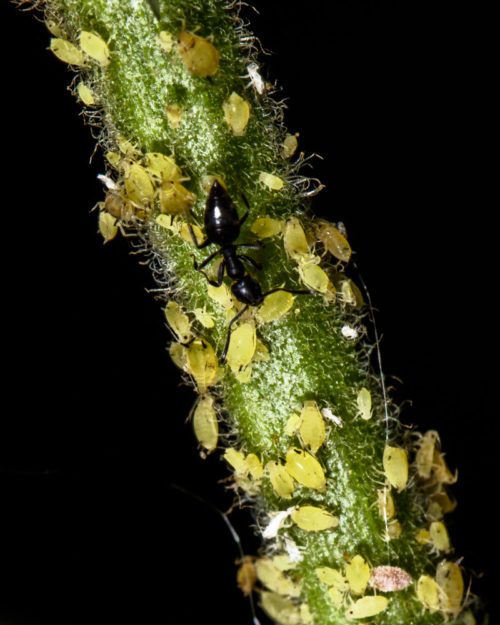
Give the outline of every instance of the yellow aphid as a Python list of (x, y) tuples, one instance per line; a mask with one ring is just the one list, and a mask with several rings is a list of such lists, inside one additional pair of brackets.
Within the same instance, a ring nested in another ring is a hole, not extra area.
[(174, 46), (175, 42), (175, 38), (170, 32), (166, 31), (162, 31), (157, 35), (157, 40), (160, 47), (163, 51), (167, 53), (171, 51)]
[(293, 217), (287, 220), (284, 231), (284, 244), (285, 250), (289, 256), (291, 256), (294, 260), (299, 261), (302, 257), (308, 253), (308, 246), (305, 233), (300, 222), (297, 218)]
[(253, 557), (245, 556), (237, 571), (237, 587), (243, 592), (244, 596), (249, 596), (254, 587), (257, 578), (254, 561)]
[(300, 606), (300, 614), (302, 622), (303, 625), (313, 625), (314, 622), (311, 614), (310, 609), (307, 603), (301, 603)]
[(430, 533), (427, 529), (423, 528), (416, 532), (415, 537), (418, 543), (423, 545), (427, 544), (430, 540)]
[(392, 519), (388, 524), (386, 530), (386, 540), (388, 541), (393, 540), (399, 538), (402, 532), (402, 527), (400, 523), (397, 519)]
[(295, 524), (301, 529), (307, 531), (320, 531), (337, 528), (339, 523), (339, 518), (320, 508), (313, 506), (301, 506), (290, 515)]
[(99, 231), (104, 239), (104, 244), (116, 237), (118, 231), (117, 220), (115, 217), (106, 211), (101, 210), (99, 214)]
[(358, 619), (374, 616), (386, 610), (389, 603), (389, 598), (382, 596), (366, 596), (359, 599), (350, 606), (346, 611), (347, 618)]
[(268, 348), (259, 340), (261, 339), (257, 339), (256, 351), (255, 352), (254, 361), (259, 362), (265, 362), (269, 361), (270, 357)]
[(243, 323), (231, 332), (231, 338), (226, 360), (228, 364), (233, 372), (238, 372), (250, 363), (255, 352), (256, 346), (256, 331), (253, 323)]
[(169, 353), (174, 364), (179, 368), (184, 371), (188, 371), (187, 358), (187, 350), (183, 345), (173, 342), (169, 349)]
[(165, 180), (177, 180), (182, 178), (182, 172), (173, 159), (161, 153), (153, 152), (144, 154), (147, 167), (151, 173), (156, 177)]
[(315, 401), (305, 401), (300, 416), (301, 421), (299, 430), (301, 438), (305, 446), (308, 447), (312, 454), (315, 454), (324, 442), (326, 433), (324, 420)]
[(278, 191), (282, 189), (284, 185), (284, 181), (279, 177), (273, 174), (267, 173), (262, 171), (259, 176), (259, 182), (260, 182), (269, 189), (273, 191)]
[(291, 157), (297, 149), (298, 145), (297, 135), (287, 134), (283, 142), (282, 147), (282, 152), (283, 158), (287, 159)]
[(250, 229), (259, 239), (263, 239), (272, 237), (278, 234), (282, 231), (282, 226), (283, 222), (279, 220), (267, 217), (263, 217), (255, 220), (252, 225)]
[(248, 472), (248, 467), (245, 458), (244, 454), (240, 451), (233, 448), (227, 448), (224, 453), (224, 457), (227, 461), (234, 469), (236, 473), (244, 475)]
[(327, 293), (330, 280), (325, 271), (314, 261), (299, 262), (299, 266), (298, 268), (300, 277), (303, 283), (309, 288), (323, 294)]
[(363, 297), (359, 289), (352, 280), (348, 279), (343, 276), (335, 285), (341, 297), (343, 303), (358, 309), (364, 305)]
[(204, 394), (214, 382), (218, 366), (217, 359), (212, 346), (206, 340), (194, 340), (186, 349), (187, 364), (189, 372), (192, 376), (197, 384), (199, 393)]
[(395, 507), (393, 498), (388, 487), (377, 491), (377, 499), (379, 515), (386, 520), (390, 519), (394, 516), (395, 512)]
[(284, 428), (284, 433), (288, 436), (294, 436), (297, 432), (300, 426), (301, 422), (301, 417), (297, 414), (294, 413), (288, 420)]
[(182, 115), (183, 111), (182, 108), (176, 105), (166, 105), (166, 113), (168, 121), (171, 127), (175, 129), (179, 126), (182, 121)]
[(407, 487), (408, 476), (408, 463), (407, 454), (405, 450), (401, 448), (386, 445), (383, 454), (383, 461), (384, 473), (389, 483), (400, 492)]
[(426, 516), (427, 520), (432, 521), (440, 521), (443, 517), (443, 511), (440, 505), (435, 501), (431, 501), (428, 506), (426, 512)]
[(196, 308), (193, 312), (197, 320), (206, 328), (210, 328), (214, 327), (214, 321), (210, 314), (205, 311), (205, 310), (200, 308)]
[[(180, 236), (187, 242), (194, 245), (194, 242), (189, 228), (187, 223), (183, 222), (180, 225), (179, 232)], [(200, 228), (196, 224), (192, 224), (191, 228), (194, 234), (196, 241), (199, 242), (203, 241), (203, 234)]]
[(250, 105), (248, 101), (244, 99), (235, 92), (232, 92), (229, 98), (222, 106), (224, 114), (224, 119), (229, 126), (234, 136), (242, 136), (245, 132), (250, 116)]
[(146, 169), (137, 163), (133, 162), (128, 162), (125, 166), (124, 184), (127, 196), (131, 201), (141, 205), (150, 203), (154, 196), (154, 187)]
[(342, 592), (347, 592), (349, 589), (349, 583), (346, 577), (338, 570), (334, 569), (330, 567), (319, 567), (315, 569), (315, 571), (317, 576), (321, 581), (330, 586), (333, 586)]
[(344, 600), (344, 596), (342, 592), (337, 588), (335, 587), (330, 587), (327, 592), (333, 603), (335, 607), (340, 608), (342, 607)]
[(120, 155), (118, 153), (109, 151), (105, 155), (105, 157), (112, 166), (113, 168), (118, 169), (122, 160)]
[(264, 469), (260, 460), (256, 454), (251, 453), (246, 456), (245, 460), (247, 467), (248, 471), (254, 480), (262, 480), (264, 473)]
[(454, 617), (458, 615), (461, 609), (464, 590), (464, 583), (462, 574), (459, 566), (455, 563), (443, 560), (438, 564), (436, 572), (436, 582), (440, 590), (439, 599), (439, 606), (441, 611)]
[(263, 303), (259, 308), (257, 312), (257, 320), (261, 323), (268, 323), (277, 320), (286, 314), (291, 308), (294, 302), (294, 298), (291, 293), (284, 291), (277, 291), (266, 296)]
[(331, 224), (327, 222), (320, 222), (316, 228), (317, 237), (323, 244), (328, 251), (336, 258), (344, 262), (349, 262), (351, 254), (351, 249), (349, 244), (345, 237)]
[(257, 576), (260, 582), (272, 591), (282, 595), (293, 597), (299, 597), (301, 590), (300, 585), (288, 577), (274, 565), (271, 559), (267, 558), (258, 558), (255, 563)]
[(457, 504), (456, 500), (452, 500), (442, 485), (440, 488), (432, 493), (432, 499), (439, 504), (444, 514), (446, 514), (453, 511), (456, 508)]
[(117, 137), (116, 142), (120, 151), (126, 156), (132, 160), (140, 157), (141, 153), (131, 142), (123, 137)]
[(213, 398), (210, 396), (202, 396), (198, 402), (193, 415), (193, 426), (196, 437), (202, 447), (203, 447), (209, 452), (216, 448), (218, 439), (218, 424), (217, 415), (213, 405)]
[(90, 88), (81, 81), (77, 86), (77, 91), (78, 95), (82, 102), (88, 106), (91, 106), (95, 104), (95, 100), (92, 92)]
[(176, 180), (164, 180), (160, 189), (160, 203), (162, 212), (174, 215), (185, 213), (190, 209), (196, 200), (196, 196), (185, 188), (183, 185)]
[(275, 492), (278, 496), (284, 499), (288, 499), (292, 497), (294, 490), (294, 482), (284, 466), (277, 462), (273, 461), (270, 461), (266, 464), (265, 469)]
[(192, 338), (191, 327), (191, 322), (188, 317), (184, 312), (181, 306), (176, 301), (170, 300), (165, 309), (165, 315), (169, 325), (175, 334), (179, 342), (186, 343)]
[(454, 484), (457, 480), (457, 473), (452, 474), (445, 461), (443, 453), (435, 449), (433, 458), (432, 475), (435, 480), (440, 484)]
[(387, 565), (383, 565), (372, 568), (369, 583), (372, 587), (383, 592), (390, 592), (402, 590), (409, 586), (412, 582), (411, 576), (403, 569), (399, 567)]
[(248, 383), (250, 381), (252, 373), (252, 365), (251, 363), (240, 369), (233, 372), (235, 378), (239, 383), (244, 384)]
[(433, 462), (435, 446), (437, 441), (439, 441), (439, 436), (437, 432), (429, 429), (422, 437), (419, 442), (419, 444), (415, 459), (415, 466), (419, 476), (425, 479), (429, 479), (431, 473)]
[(439, 588), (435, 580), (428, 575), (422, 575), (418, 580), (416, 590), (417, 597), (424, 607), (430, 611), (435, 613), (439, 608)]
[(350, 589), (353, 594), (363, 594), (370, 578), (370, 568), (369, 566), (361, 555), (355, 555), (345, 568), (345, 575), (349, 584)]
[(219, 64), (219, 54), (213, 44), (203, 37), (195, 35), (187, 31), (182, 31), (177, 36), (177, 47), (186, 68), (191, 74), (202, 78), (212, 76), (217, 73)]
[(364, 387), (358, 392), (356, 400), (358, 409), (358, 413), (362, 419), (367, 420), (371, 418), (372, 414), (371, 410), (372, 404), (371, 394), (369, 390)]
[(282, 596), (277, 593), (265, 591), (261, 593), (261, 606), (265, 612), (269, 615), (271, 619), (282, 625), (302, 625), (302, 619), (300, 610), (292, 600)]
[(208, 285), (207, 290), (208, 296), (220, 305), (227, 310), (231, 310), (233, 307), (233, 301), (231, 297), (231, 294), (227, 285), (223, 284), (219, 287), (217, 287), (212, 285)]
[(63, 34), (64, 34), (59, 24), (53, 20), (49, 19), (44, 22), (46, 27), (53, 36), (57, 38), (62, 38)]
[(80, 36), (80, 47), (83, 52), (96, 61), (102, 66), (107, 66), (110, 61), (110, 52), (107, 43), (98, 35), (85, 31), (81, 31)]
[(448, 533), (446, 527), (442, 521), (436, 521), (431, 523), (429, 530), (430, 540), (431, 543), (434, 548), (439, 551), (448, 552), (450, 549), (450, 542)]
[(80, 66), (85, 63), (82, 51), (75, 45), (64, 39), (56, 38), (51, 38), (50, 49), (58, 59), (68, 64)]
[(314, 456), (305, 451), (292, 447), (287, 451), (286, 458), (286, 470), (294, 479), (302, 485), (320, 492), (326, 491), (326, 480), (324, 470)]

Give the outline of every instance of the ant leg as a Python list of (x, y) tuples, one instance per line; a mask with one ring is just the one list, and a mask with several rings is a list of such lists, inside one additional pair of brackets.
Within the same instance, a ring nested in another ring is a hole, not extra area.
[(206, 278), (210, 285), (217, 287), (219, 287), (222, 285), (223, 281), (225, 266), (225, 260), (223, 260), (219, 266), (218, 271), (217, 277), (217, 281), (210, 279), (208, 275), (205, 272), (198, 269), (202, 275)]
[(194, 266), (195, 270), (199, 271), (215, 258), (220, 252), (221, 251), (220, 249), (208, 256), (199, 266), (197, 262), (194, 258)]
[(225, 363), (227, 354), (229, 348), (231, 335), (231, 328), (234, 323), (244, 314), (249, 307), (248, 303), (242, 310), (235, 315), (229, 324), (227, 337), (224, 349), (221, 355), (220, 361), (221, 365)]
[(190, 223), (187, 223), (190, 234), (193, 242), (195, 246), (199, 249), (201, 249), (205, 247), (210, 244), (210, 242), (208, 238), (203, 242), (199, 244), (196, 238), (196, 236), (192, 227)]
[(237, 257), (242, 260), (256, 268), (256, 269), (260, 270), (262, 269), (262, 265), (258, 262), (256, 261), (252, 258), (242, 254)]
[(282, 287), (277, 287), (263, 294), (262, 297), (264, 298), (269, 295), (275, 292), (279, 291), (283, 291), (287, 292), (291, 294), (305, 294), (314, 295), (316, 294), (312, 291), (308, 290), (292, 290)]
[(240, 189), (239, 191), (240, 195), (244, 202), (247, 208), (247, 210), (243, 216), (239, 221), (239, 226), (241, 227), (248, 217), (250, 212), (250, 206), (248, 201), (246, 197)]

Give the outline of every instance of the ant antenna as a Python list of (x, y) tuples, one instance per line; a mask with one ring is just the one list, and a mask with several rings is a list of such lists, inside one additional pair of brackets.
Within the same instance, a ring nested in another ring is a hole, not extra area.
[[(240, 558), (243, 562), (245, 556), (240, 538), (234, 527), (230, 521), (227, 514), (223, 512), (213, 504), (197, 494), (192, 492), (177, 484), (171, 482), (169, 485), (172, 489), (176, 490), (198, 501), (204, 505), (210, 508), (219, 515), (220, 515), (230, 532), (235, 543), (236, 543)], [(255, 605), (252, 592), (249, 592), (249, 600), (251, 609), (253, 625), (262, 625), (256, 615)]]

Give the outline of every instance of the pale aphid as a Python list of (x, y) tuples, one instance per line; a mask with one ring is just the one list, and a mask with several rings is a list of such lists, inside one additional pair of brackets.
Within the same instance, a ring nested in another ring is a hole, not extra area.
[(188, 371), (187, 356), (187, 351), (185, 347), (179, 343), (173, 342), (169, 349), (169, 353), (172, 360), (177, 367), (186, 372)]
[(400, 537), (402, 532), (402, 527), (400, 522), (396, 519), (392, 519), (387, 525), (386, 529), (385, 538), (388, 541), (396, 539)]
[(145, 159), (148, 170), (156, 177), (165, 180), (178, 180), (182, 178), (182, 174), (181, 170), (172, 158), (157, 152), (150, 152), (145, 154)]
[(452, 499), (446, 491), (444, 487), (441, 484), (438, 489), (433, 492), (431, 496), (433, 500), (439, 504), (444, 514), (451, 512), (456, 508), (457, 504), (456, 500)]
[(277, 291), (266, 296), (263, 303), (259, 308), (256, 315), (257, 319), (260, 323), (268, 323), (277, 320), (286, 314), (291, 308), (294, 302), (294, 298), (291, 293), (284, 291)]
[(301, 418), (298, 414), (294, 413), (288, 420), (284, 427), (284, 431), (285, 435), (290, 436), (294, 436), (297, 432), (300, 426), (301, 422)]
[(257, 339), (256, 352), (255, 351), (254, 361), (259, 362), (265, 362), (269, 361), (270, 357), (269, 351), (266, 345), (259, 339)]
[(315, 569), (318, 579), (328, 585), (333, 586), (342, 592), (347, 592), (349, 589), (349, 583), (347, 579), (339, 570), (329, 567), (319, 567)]
[(291, 515), (293, 521), (302, 530), (311, 532), (314, 531), (321, 531), (337, 528), (339, 523), (339, 518), (325, 510), (315, 506), (299, 506)]
[(58, 59), (71, 65), (81, 66), (85, 64), (84, 56), (81, 50), (75, 45), (64, 39), (56, 38), (52, 38), (50, 44), (50, 49)]
[(443, 560), (438, 565), (436, 571), (436, 582), (440, 590), (439, 599), (439, 606), (441, 611), (454, 617), (458, 615), (462, 606), (462, 600), (464, 592), (464, 583), (462, 574), (459, 566), (453, 562)]
[(186, 349), (186, 358), (188, 370), (196, 383), (200, 394), (206, 393), (208, 389), (214, 382), (216, 376), (218, 365), (216, 354), (212, 346), (204, 339), (193, 341)]
[(340, 608), (342, 607), (344, 600), (344, 594), (337, 588), (333, 586), (328, 589), (327, 593), (332, 601), (335, 607)]
[(250, 83), (258, 94), (262, 95), (266, 89), (266, 85), (263, 79), (258, 70), (259, 66), (255, 63), (250, 63), (246, 68), (248, 77), (250, 78)]
[(115, 152), (109, 151), (105, 153), (105, 157), (106, 159), (111, 165), (114, 169), (118, 169), (122, 160), (121, 155)]
[(164, 180), (161, 185), (160, 190), (160, 204), (162, 212), (174, 215), (185, 213), (190, 209), (196, 200), (196, 196), (187, 189), (179, 182), (176, 180)]
[(101, 210), (99, 213), (99, 231), (103, 238), (105, 243), (106, 243), (116, 237), (118, 231), (117, 220), (116, 218), (106, 211)]
[(355, 555), (345, 567), (345, 575), (349, 585), (350, 589), (353, 594), (363, 594), (370, 578), (370, 568), (369, 566), (361, 555)]
[(439, 588), (435, 580), (430, 575), (421, 575), (417, 582), (416, 591), (417, 597), (424, 607), (431, 612), (436, 612), (439, 608)]
[(313, 489), (322, 492), (326, 489), (326, 480), (324, 470), (314, 456), (305, 451), (292, 447), (287, 451), (286, 458), (286, 462), (285, 466), (288, 473), (298, 482), (302, 485)]
[(53, 36), (57, 38), (63, 38), (64, 33), (62, 29), (60, 23), (59, 25), (56, 21), (49, 19), (48, 19), (44, 21), (46, 27)]
[(333, 422), (337, 427), (343, 427), (343, 423), (342, 419), (338, 416), (333, 414), (333, 413), (330, 408), (326, 407), (327, 408), (322, 408), (321, 413), (324, 418), (328, 420)]
[(391, 486), (395, 488), (399, 492), (406, 488), (408, 477), (408, 461), (406, 451), (402, 448), (386, 445), (383, 454), (383, 460), (384, 474)]
[(435, 448), (436, 444), (439, 440), (439, 436), (437, 432), (433, 430), (428, 430), (421, 438), (418, 445), (418, 448), (415, 459), (415, 466), (419, 476), (425, 479), (429, 479), (432, 468)]
[(135, 162), (127, 162), (124, 166), (125, 171), (124, 176), (124, 182), (127, 198), (140, 205), (144, 204), (148, 204), (152, 201), (155, 192), (153, 184), (147, 170), (142, 166)]
[(254, 561), (254, 558), (245, 555), (237, 571), (236, 579), (238, 588), (243, 592), (244, 596), (249, 596), (255, 585), (257, 578)]
[(226, 361), (233, 372), (238, 372), (248, 365), (252, 359), (256, 348), (256, 331), (253, 323), (243, 323), (232, 331), (230, 344), (227, 352)]
[(281, 625), (301, 625), (302, 620), (301, 617), (300, 610), (292, 600), (274, 592), (263, 591), (261, 594), (261, 605), (264, 610), (270, 617), (272, 619)]
[(245, 459), (248, 471), (253, 479), (256, 481), (262, 480), (264, 473), (264, 469), (260, 460), (255, 453), (251, 453), (246, 456), (246, 459)]
[(157, 36), (157, 40), (160, 47), (165, 53), (169, 53), (174, 46), (175, 42), (175, 38), (170, 32), (166, 31), (161, 31)]
[(415, 538), (419, 544), (424, 545), (428, 544), (430, 540), (430, 531), (425, 528), (421, 528), (416, 532), (415, 537)]
[(260, 183), (261, 183), (270, 190), (274, 191), (278, 191), (282, 189), (284, 185), (283, 179), (273, 174), (266, 172), (261, 172), (258, 179)]
[(308, 246), (306, 237), (300, 221), (297, 218), (293, 217), (287, 220), (284, 231), (284, 247), (287, 254), (297, 261), (299, 261), (304, 255), (308, 253)]
[(296, 152), (298, 145), (297, 135), (293, 134), (287, 134), (283, 142), (282, 147), (282, 154), (283, 158), (287, 159), (291, 157)]
[(84, 82), (80, 82), (77, 86), (77, 92), (79, 97), (82, 102), (88, 106), (91, 106), (95, 104), (95, 99), (92, 91)]
[(192, 337), (191, 328), (191, 322), (189, 318), (185, 313), (182, 307), (178, 303), (171, 299), (167, 304), (165, 311), (166, 319), (170, 327), (175, 334), (179, 342), (184, 343), (188, 343)]
[(297, 545), (289, 536), (285, 535), (284, 538), (285, 545), (285, 549), (291, 561), (292, 562), (297, 563), (301, 562), (304, 558), (303, 554), (304, 548)]
[(282, 231), (283, 226), (283, 222), (279, 220), (268, 217), (262, 217), (255, 220), (252, 224), (250, 229), (259, 239), (263, 239), (272, 237), (278, 234)]
[(427, 520), (432, 521), (439, 521), (443, 518), (444, 514), (443, 515), (443, 510), (439, 503), (435, 501), (431, 501), (428, 506), (426, 512), (426, 516)]
[(270, 461), (266, 464), (265, 469), (269, 477), (272, 486), (276, 494), (283, 499), (288, 499), (292, 497), (294, 490), (294, 483), (292, 478), (284, 466), (277, 462), (273, 461)]
[(231, 310), (233, 307), (233, 302), (230, 291), (226, 284), (223, 284), (219, 287), (217, 287), (212, 285), (208, 285), (207, 290), (208, 296), (216, 302), (226, 310)]
[(409, 586), (412, 582), (412, 578), (407, 571), (399, 567), (387, 565), (381, 565), (371, 569), (369, 585), (383, 592), (390, 592), (402, 590)]
[(180, 55), (186, 68), (192, 75), (203, 78), (215, 75), (217, 73), (219, 65), (219, 53), (213, 44), (204, 38), (187, 31), (182, 31), (177, 36), (177, 48)]
[(281, 571), (287, 571), (296, 568), (297, 562), (292, 561), (290, 557), (287, 553), (280, 553), (273, 556), (272, 559), (273, 564)]
[(299, 270), (299, 275), (303, 283), (309, 288), (323, 294), (327, 293), (330, 281), (330, 280), (327, 274), (317, 263), (316, 257), (309, 259), (303, 258), (299, 261), (298, 272)]
[(224, 457), (228, 463), (232, 466), (236, 473), (241, 474), (245, 474), (247, 471), (247, 465), (245, 459), (245, 455), (240, 451), (233, 448), (227, 448), (224, 453)]
[(429, 532), (430, 542), (433, 548), (438, 551), (446, 552), (450, 551), (451, 546), (449, 536), (445, 524), (441, 521), (435, 521), (430, 524)]
[(436, 449), (434, 449), (433, 461), (432, 470), (432, 476), (438, 484), (452, 484), (456, 482), (458, 478), (457, 472), (454, 474), (452, 474), (445, 461), (443, 453)]
[(80, 41), (80, 47), (83, 52), (104, 67), (110, 63), (110, 52), (107, 43), (99, 35), (86, 31), (81, 31), (79, 39)]
[(210, 314), (204, 309), (200, 308), (193, 309), (193, 313), (196, 319), (200, 322), (202, 326), (208, 329), (214, 327), (214, 321)]
[(346, 324), (344, 324), (341, 329), (341, 332), (342, 336), (348, 340), (356, 340), (359, 336), (358, 330), (355, 328)]
[(395, 507), (393, 498), (388, 487), (377, 491), (377, 500), (379, 515), (384, 519), (388, 520), (394, 517), (395, 511)]
[(305, 401), (300, 414), (301, 421), (299, 431), (302, 440), (305, 446), (310, 450), (312, 454), (315, 454), (324, 442), (326, 434), (325, 423), (315, 401)]
[(304, 602), (300, 604), (300, 614), (302, 622), (303, 625), (313, 625), (313, 618), (309, 607), (307, 603)]
[(277, 537), (279, 531), (284, 525), (286, 521), (297, 507), (293, 506), (285, 510), (273, 512), (269, 512), (270, 520), (268, 524), (262, 532), (262, 537), (265, 539), (273, 539)]
[(193, 416), (193, 427), (197, 440), (204, 449), (209, 452), (216, 448), (218, 439), (218, 424), (217, 415), (213, 405), (214, 401), (211, 396), (207, 395), (201, 397), (196, 406)]
[(176, 105), (167, 105), (165, 110), (166, 110), (167, 119), (170, 125), (173, 129), (177, 129), (180, 124), (181, 124), (182, 120), (183, 109)]
[(141, 153), (136, 146), (134, 146), (132, 142), (123, 137), (119, 136), (116, 138), (116, 142), (119, 149), (124, 155), (133, 160), (139, 158), (141, 155)]
[(354, 602), (346, 611), (347, 618), (358, 619), (374, 616), (386, 610), (389, 603), (389, 598), (382, 596), (365, 596)]
[(222, 106), (225, 120), (234, 136), (241, 136), (244, 134), (250, 118), (250, 106), (249, 102), (233, 91), (228, 100), (224, 102)]
[(349, 244), (346, 239), (333, 224), (325, 221), (320, 221), (316, 227), (316, 234), (318, 238), (329, 252), (336, 258), (344, 262), (348, 262), (352, 252)]
[(372, 403), (371, 394), (369, 390), (364, 387), (360, 389), (357, 395), (356, 401), (358, 409), (358, 413), (361, 418), (365, 420), (369, 420), (372, 415)]
[(257, 576), (262, 584), (271, 590), (279, 594), (294, 597), (300, 596), (301, 589), (301, 585), (288, 577), (274, 565), (270, 558), (258, 558), (255, 563)]

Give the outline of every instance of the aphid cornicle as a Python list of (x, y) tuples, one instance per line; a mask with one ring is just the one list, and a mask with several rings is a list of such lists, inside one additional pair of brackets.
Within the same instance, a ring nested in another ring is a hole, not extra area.
[[(198, 243), (191, 225), (188, 225), (193, 241), (197, 248), (201, 249), (211, 244), (219, 245), (219, 248), (199, 264), (195, 261), (195, 269), (201, 272), (212, 286), (217, 287), (222, 286), (225, 273), (233, 282), (231, 286), (232, 295), (245, 306), (233, 317), (229, 324), (227, 339), (220, 360), (221, 364), (225, 362), (229, 346), (232, 326), (247, 310), (251, 306), (257, 306), (263, 303), (265, 297), (278, 291), (284, 291), (294, 294), (310, 294), (310, 291), (294, 291), (281, 287), (275, 288), (263, 293), (259, 282), (245, 270), (244, 262), (260, 271), (261, 265), (252, 258), (244, 254), (237, 254), (237, 248), (258, 249), (262, 247), (262, 243), (234, 243), (239, 236), (241, 227), (251, 211), (245, 199), (248, 208), (243, 217), (239, 217), (235, 206), (228, 192), (216, 178), (211, 187), (206, 204), (204, 219), (206, 238), (202, 243)], [(224, 257), (218, 268), (217, 280), (211, 280), (206, 273), (202, 271), (204, 267), (220, 254)]]

